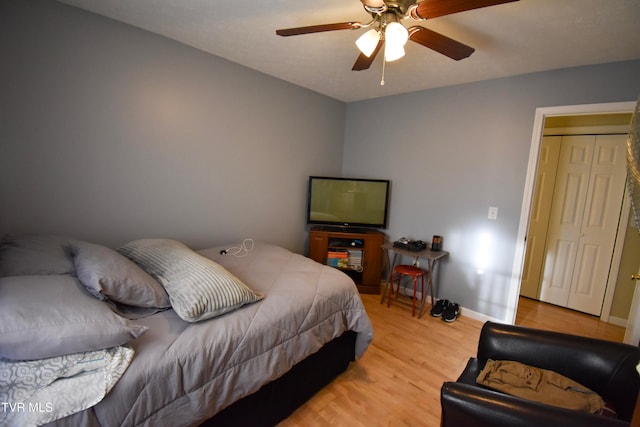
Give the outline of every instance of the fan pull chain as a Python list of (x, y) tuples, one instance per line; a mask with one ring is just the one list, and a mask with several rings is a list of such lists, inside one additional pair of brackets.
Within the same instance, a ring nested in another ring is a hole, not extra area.
[[(385, 82), (384, 80), (386, 65), (386, 60), (383, 55), (383, 58), (382, 63), (383, 61), (382, 68), (382, 74), (380, 84), (382, 86), (384, 86)], [(386, 42), (384, 47), (385, 49), (386, 52)]]

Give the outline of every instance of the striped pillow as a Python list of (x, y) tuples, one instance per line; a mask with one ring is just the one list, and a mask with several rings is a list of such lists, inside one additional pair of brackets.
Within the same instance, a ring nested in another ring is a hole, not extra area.
[(217, 263), (196, 253), (181, 243), (173, 240), (163, 239), (144, 239), (127, 243), (116, 250), (133, 261), (161, 283), (169, 295), (172, 307), (181, 318), (188, 322), (194, 322), (218, 316), (236, 309), (246, 304), (258, 301), (263, 297), (254, 292), (233, 275)]

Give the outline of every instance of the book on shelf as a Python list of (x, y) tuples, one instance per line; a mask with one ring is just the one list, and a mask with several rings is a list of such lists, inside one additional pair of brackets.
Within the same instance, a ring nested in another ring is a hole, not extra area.
[(363, 251), (361, 250), (348, 250), (349, 266), (356, 266), (354, 267), (362, 266), (362, 257)]
[(347, 268), (349, 264), (349, 252), (344, 249), (330, 249), (327, 253), (327, 257), (326, 264), (333, 267)]
[(329, 250), (327, 254), (328, 257), (337, 258), (345, 258), (349, 257), (349, 252), (345, 250), (346, 251), (333, 250)]

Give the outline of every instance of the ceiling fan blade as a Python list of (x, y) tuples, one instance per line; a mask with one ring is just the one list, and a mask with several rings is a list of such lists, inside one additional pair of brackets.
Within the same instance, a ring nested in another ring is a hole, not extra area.
[(280, 29), (276, 30), (276, 34), (282, 36), (290, 36), (322, 32), (338, 30), (358, 29), (362, 27), (362, 24), (358, 22), (346, 22), (342, 23), (324, 24), (318, 25), (308, 26), (284, 29)]
[(517, 1), (519, 0), (424, 0), (416, 4), (418, 5), (413, 13), (420, 19), (428, 19), (475, 9), (481, 8)]
[(372, 54), (368, 58), (365, 54), (361, 53), (358, 57), (351, 70), (358, 71), (365, 70), (369, 68), (375, 59), (377, 55), (384, 43), (385, 42), (381, 39), (378, 43)]
[(468, 46), (441, 34), (420, 26), (414, 26), (408, 29), (410, 40), (447, 56), (455, 60), (460, 60), (470, 56), (474, 51), (476, 50)]

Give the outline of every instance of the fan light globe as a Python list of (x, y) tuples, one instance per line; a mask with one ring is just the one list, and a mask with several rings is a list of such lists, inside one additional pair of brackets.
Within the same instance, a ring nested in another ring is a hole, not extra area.
[(377, 30), (371, 29), (362, 35), (356, 40), (356, 44), (359, 49), (362, 53), (368, 57), (374, 52), (380, 39), (380, 35)]
[(392, 22), (387, 25), (385, 31), (385, 35), (386, 43), (402, 47), (407, 43), (408, 39), (408, 32), (406, 28), (401, 24), (396, 22)]
[(385, 62), (391, 62), (397, 60), (405, 56), (405, 51), (403, 46), (395, 46), (387, 42), (385, 48)]
[(408, 37), (408, 31), (401, 23), (393, 22), (388, 24), (385, 30), (385, 59), (387, 62), (391, 62), (401, 58), (405, 55), (404, 45), (407, 43)]

